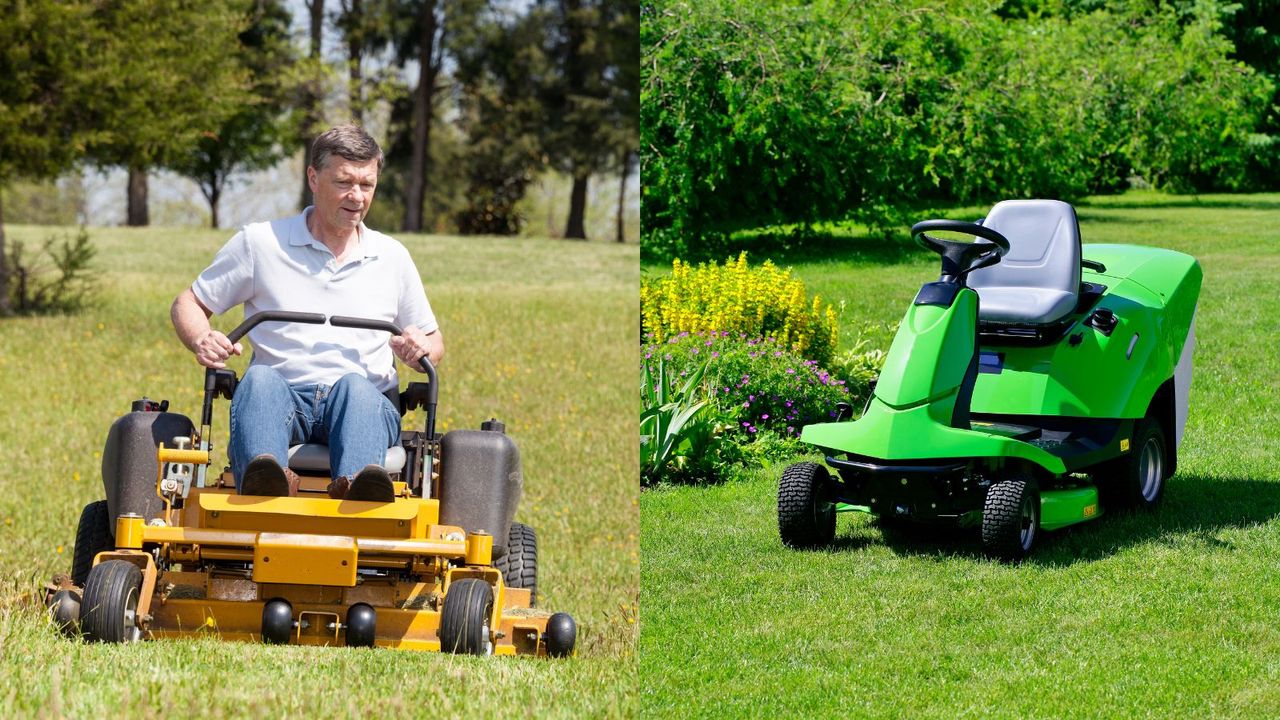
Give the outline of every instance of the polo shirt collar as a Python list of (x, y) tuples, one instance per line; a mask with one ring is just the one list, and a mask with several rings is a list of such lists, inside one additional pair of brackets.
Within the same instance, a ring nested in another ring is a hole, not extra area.
[[(289, 233), (289, 244), (295, 246), (310, 246), (320, 251), (332, 254), (331, 250), (311, 234), (306, 223), (307, 216), (314, 210), (314, 206), (308, 206), (295, 218)], [(359, 249), (361, 262), (377, 258), (378, 254), (374, 239), (374, 233), (369, 232), (365, 224), (361, 222), (358, 229), (360, 245)]]

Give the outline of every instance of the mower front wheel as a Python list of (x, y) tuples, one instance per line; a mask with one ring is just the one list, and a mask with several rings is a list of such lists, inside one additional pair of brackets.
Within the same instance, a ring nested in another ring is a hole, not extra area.
[(88, 574), (81, 603), (80, 628), (88, 641), (115, 643), (137, 642), (143, 634), (136, 624), (136, 613), (142, 582), (142, 574), (138, 566), (124, 560), (110, 560), (97, 564)]
[(780, 536), (784, 544), (798, 548), (810, 548), (828, 544), (834, 539), (836, 518), (835, 505), (832, 499), (832, 481), (828, 472), (823, 466), (810, 462), (792, 464), (784, 470), (780, 480), (778, 494), (778, 524)]
[(441, 651), (458, 654), (491, 655), (493, 651), (490, 622), (494, 599), (491, 586), (479, 578), (464, 578), (452, 582), (445, 596), (439, 628)]
[(1040, 495), (1034, 479), (1027, 474), (1019, 473), (990, 486), (984, 504), (981, 533), (983, 547), (991, 555), (999, 559), (1013, 562), (1025, 558), (1030, 552), (1039, 533), (1040, 515)]

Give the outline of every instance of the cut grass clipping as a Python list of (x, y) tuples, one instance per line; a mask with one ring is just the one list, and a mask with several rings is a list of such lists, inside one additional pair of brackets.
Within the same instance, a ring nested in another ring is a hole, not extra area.
[[(406, 237), (446, 337), (449, 351), (440, 367), (440, 418), (436, 429), (478, 428), (481, 421), (497, 416), (521, 449), (526, 488), (516, 519), (536, 527), (539, 540), (539, 605), (575, 615), (580, 629), (577, 658), (561, 661), (468, 657), (384, 650), (268, 646), (203, 639), (103, 647), (64, 639), (22, 598), (58, 572), (69, 572), (76, 521), (85, 503), (102, 497), (100, 455), (108, 428), (140, 396), (171, 401), (171, 410), (198, 418), (203, 372), (172, 332), (168, 304), (211, 259), (230, 231), (93, 229), (101, 287), (97, 301), (79, 316), (0, 319), (0, 677), (0, 716), (158, 717), (168, 715), (214, 717), (414, 717), (428, 712), (443, 717), (602, 717), (636, 715), (635, 656), (638, 583), (634, 367), (638, 254), (635, 246), (528, 239)], [(215, 465), (225, 462), (227, 402), (215, 406)], [(9, 237), (35, 240), (50, 232), (47, 228), (8, 226)], [(225, 332), (241, 320), (238, 310), (213, 322)], [(405, 427), (421, 429), (421, 411), (406, 416)], [(242, 373), (248, 357), (232, 362)], [(413, 374), (401, 368), (402, 385)]]
[[(1153, 513), (1113, 514), (1063, 532), (1045, 534), (1030, 560), (1016, 567), (984, 559), (975, 532), (920, 536), (889, 533), (864, 514), (840, 515), (833, 546), (814, 551), (788, 550), (778, 539), (775, 501), (781, 465), (717, 487), (667, 487), (642, 493), (642, 581), (645, 597), (640, 657), (642, 714), (655, 717), (869, 717), (873, 718), (1042, 717), (1275, 717), (1280, 714), (1280, 490), (1280, 348), (1280, 195), (1171, 197), (1147, 193), (1099, 199), (1078, 206), (1084, 242), (1152, 244), (1195, 255), (1204, 268), (1190, 413), (1177, 474), (1170, 480), (1161, 506)], [(868, 323), (882, 328), (897, 321), (922, 283), (937, 279), (938, 257), (913, 247), (900, 262), (881, 257), (872, 243), (847, 238), (810, 258), (785, 258), (810, 290), (844, 306), (841, 338), (847, 347)], [(975, 208), (946, 216), (974, 220), (986, 211)], [(875, 344), (888, 347), (887, 331)]]

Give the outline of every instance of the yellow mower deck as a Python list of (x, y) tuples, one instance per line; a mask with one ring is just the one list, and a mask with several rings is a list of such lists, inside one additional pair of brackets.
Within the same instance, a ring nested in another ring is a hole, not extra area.
[[(191, 489), (181, 508), (166, 507), (166, 519), (146, 522), (140, 517), (120, 516), (115, 529), (117, 550), (97, 554), (94, 565), (117, 559), (137, 565), (143, 573), (135, 617), (143, 638), (178, 637), (214, 633), (231, 640), (262, 641), (265, 604), (279, 598), (290, 603), (295, 625), (288, 642), (312, 645), (345, 645), (347, 609), (362, 602), (376, 610), (375, 646), (440, 652), (441, 611), (451, 584), (464, 578), (476, 578), (491, 585), (494, 603), (489, 623), (493, 655), (547, 655), (544, 635), (550, 614), (531, 609), (530, 590), (504, 587), (502, 573), (491, 565), (493, 538), (484, 532), (466, 533), (462, 528), (439, 524), (438, 500), (409, 497), (402, 483), (396, 483), (398, 498), (389, 503), (336, 500), (316, 494), (322, 479), (305, 478), (299, 497), (257, 497), (236, 495), (225, 475), (212, 487)], [(195, 452), (161, 448), (158, 454), (161, 468), (168, 462), (200, 461)]]

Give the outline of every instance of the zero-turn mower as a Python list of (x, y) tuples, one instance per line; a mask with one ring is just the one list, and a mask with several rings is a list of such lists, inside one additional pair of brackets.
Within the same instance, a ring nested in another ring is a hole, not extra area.
[[(230, 470), (210, 474), (213, 401), (234, 395), (238, 377), (231, 369), (206, 369), (200, 429), (185, 416), (168, 411), (168, 403), (141, 399), (110, 428), (102, 461), (106, 497), (85, 507), (77, 529), (72, 576), (51, 583), (45, 596), (52, 618), (65, 632), (82, 634), (89, 641), (118, 642), (214, 633), (228, 639), (316, 645), (372, 646), (471, 654), (567, 656), (573, 652), (577, 630), (571, 615), (536, 611), (537, 553), (534, 529), (513, 521), (523, 482), (518, 450), (500, 422), (490, 419), (478, 429), (435, 434), (438, 382), (435, 368), (423, 358), (428, 383), (412, 383), (396, 398), (404, 409), (425, 408), (425, 431), (402, 431), (400, 444), (389, 449), (384, 464), (394, 482), (397, 497), (390, 503), (329, 499), (329, 449), (321, 444), (291, 447), (288, 466), (301, 477), (297, 497), (257, 497), (237, 494)], [(399, 327), (384, 321), (306, 313), (266, 312), (248, 318), (227, 336), (233, 343), (261, 322), (310, 323), (400, 334)]]

